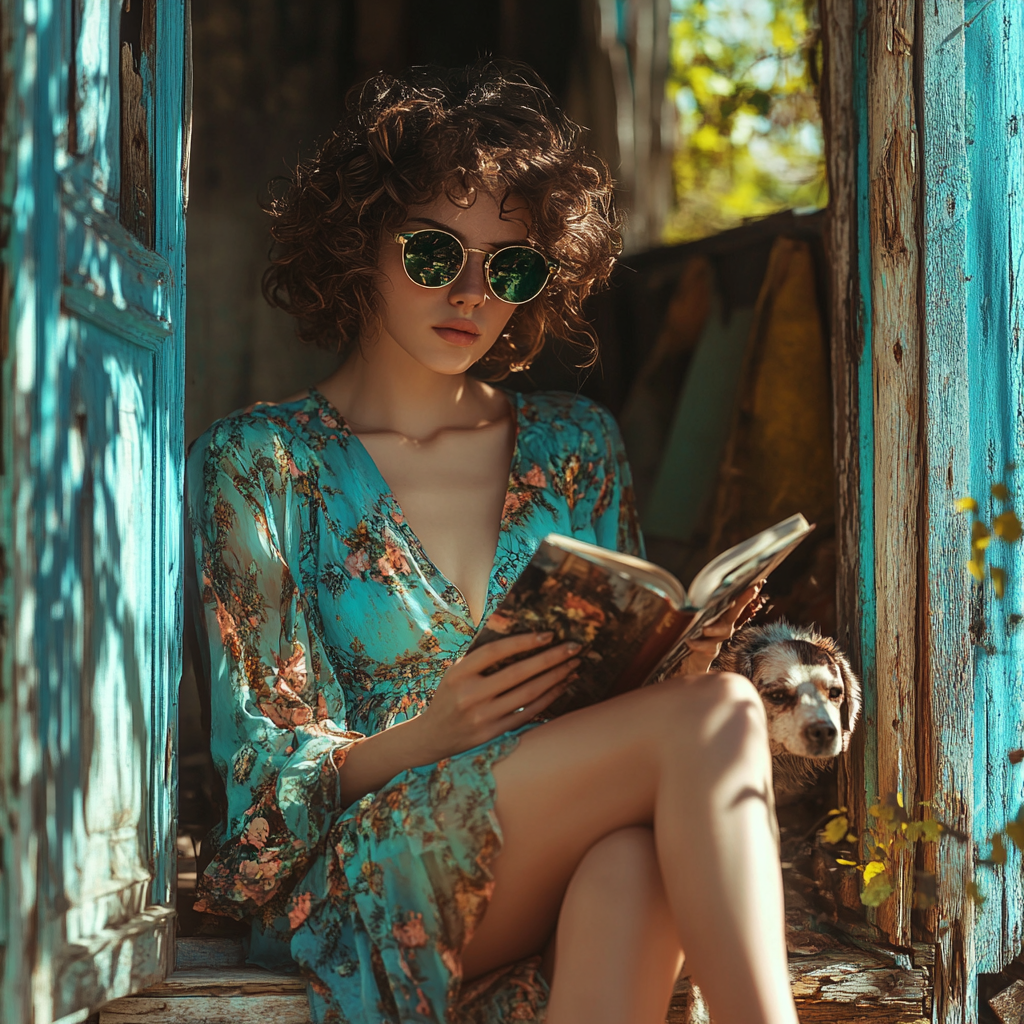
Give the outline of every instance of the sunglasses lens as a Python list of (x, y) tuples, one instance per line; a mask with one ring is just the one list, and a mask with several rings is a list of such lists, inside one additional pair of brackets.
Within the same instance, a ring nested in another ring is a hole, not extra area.
[(537, 296), (546, 284), (549, 274), (547, 262), (539, 252), (531, 248), (514, 246), (500, 251), (490, 261), (488, 271), (489, 284), (495, 295), (501, 300), (512, 303), (523, 303)]
[(404, 265), (409, 276), (414, 282), (430, 288), (444, 287), (456, 279), (463, 264), (463, 250), (457, 239), (445, 232), (426, 230), (417, 232), (407, 239), (404, 246)]

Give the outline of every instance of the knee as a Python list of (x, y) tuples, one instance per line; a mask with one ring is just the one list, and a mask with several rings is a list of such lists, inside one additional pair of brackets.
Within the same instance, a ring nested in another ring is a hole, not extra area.
[(653, 900), (660, 901), (665, 899), (652, 829), (646, 825), (616, 829), (593, 844), (578, 864), (571, 883), (574, 889), (597, 893), (605, 900), (612, 896), (618, 901), (630, 903)]
[(698, 748), (710, 747), (727, 756), (739, 754), (748, 747), (767, 748), (768, 738), (767, 720), (764, 705), (755, 687), (747, 678), (735, 673), (723, 672), (667, 680), (666, 701), (672, 705), (666, 717), (677, 746), (683, 736)]

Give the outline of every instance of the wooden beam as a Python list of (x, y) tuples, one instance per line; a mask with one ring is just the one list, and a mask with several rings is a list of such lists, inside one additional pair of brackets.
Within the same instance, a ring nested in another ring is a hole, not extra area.
[[(836, 492), (837, 591), (837, 639), (850, 656), (854, 670), (873, 693), (873, 646), (862, 643), (862, 581), (866, 567), (861, 560), (862, 539), (871, 526), (862, 522), (862, 488), (871, 486), (871, 474), (862, 480), (861, 465), (862, 456), (859, 377), (866, 353), (858, 268), (857, 147), (857, 113), (855, 107), (855, 60), (857, 49), (855, 5), (848, 0), (822, 0), (823, 71), (821, 108), (824, 127), (829, 194), (825, 238), (828, 262), (830, 354), (833, 403), (833, 433)], [(860, 835), (866, 825), (864, 764), (867, 721), (862, 721), (849, 751), (838, 760), (840, 802), (848, 807), (853, 830)]]
[[(965, 563), (970, 547), (970, 519), (956, 511), (955, 499), (970, 492), (969, 382), (965, 268), (967, 261), (967, 213), (970, 203), (970, 179), (967, 161), (964, 35), (956, 30), (965, 19), (963, 0), (922, 6), (922, 126), (925, 181), (923, 196), (925, 341), (922, 374), (925, 409), (925, 571), (920, 648), (923, 659), (918, 703), (920, 795), (933, 800), (936, 817), (967, 835), (972, 831), (974, 712), (970, 627), (971, 595)], [(973, 932), (974, 906), (966, 891), (975, 871), (972, 845), (946, 840), (940, 848), (925, 846), (924, 869), (937, 873), (937, 907), (926, 920), (937, 940), (935, 1021), (940, 1024), (974, 1020), (977, 1010)]]
[[(872, 0), (869, 6), (867, 79), (868, 159), (872, 357), (875, 398), (874, 431), (874, 501), (877, 721), (877, 795), (901, 794), (905, 804), (913, 807), (918, 797), (915, 735), (921, 514), (920, 432), (919, 203), (919, 148), (914, 76), (915, 0)], [(877, 921), (896, 945), (909, 945), (914, 865), (909, 857), (899, 854), (891, 868), (894, 895), (877, 910)]]

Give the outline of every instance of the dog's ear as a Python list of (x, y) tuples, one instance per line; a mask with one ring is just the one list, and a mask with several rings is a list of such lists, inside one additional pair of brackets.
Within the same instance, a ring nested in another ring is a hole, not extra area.
[(854, 731), (858, 722), (862, 706), (861, 685), (844, 655), (835, 650), (833, 656), (843, 678), (844, 686), (844, 699), (840, 709), (840, 718), (842, 729), (842, 750), (847, 752)]

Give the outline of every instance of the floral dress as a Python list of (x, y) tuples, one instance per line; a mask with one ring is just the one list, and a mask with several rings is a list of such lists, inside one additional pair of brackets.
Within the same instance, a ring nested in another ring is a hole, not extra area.
[[(494, 1024), (542, 1019), (547, 990), (534, 957), (462, 985), (460, 956), (493, 893), (491, 862), (502, 846), (491, 765), (511, 751), (527, 726), (438, 763), (407, 770), (347, 807), (341, 801), (339, 775), (351, 743), (421, 713), (446, 670), (465, 652), (477, 631), (462, 595), (432, 564), (365, 448), (319, 391), (293, 402), (259, 405), (219, 421), (196, 442), (188, 460), (187, 489), (201, 609), (208, 642), (213, 759), (226, 785), (227, 819), (211, 838), (216, 853), (198, 884), (196, 909), (252, 922), (249, 961), (273, 968), (298, 965), (309, 980), (312, 1019), (357, 1024)], [(514, 450), (484, 616), (494, 609), (547, 533), (556, 532), (633, 553), (641, 550), (628, 469), (617, 428), (607, 410), (579, 396), (553, 392), (525, 396), (507, 392), (517, 422)]]

